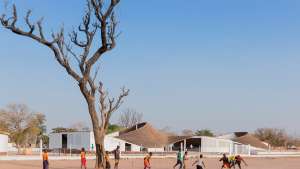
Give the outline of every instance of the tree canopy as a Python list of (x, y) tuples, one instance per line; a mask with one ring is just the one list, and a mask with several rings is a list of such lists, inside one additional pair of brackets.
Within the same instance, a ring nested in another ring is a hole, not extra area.
[(37, 143), (37, 140), (44, 134), (46, 129), (45, 125), (46, 119), (44, 114), (40, 113), (34, 112), (27, 107), (29, 106), (22, 104), (11, 104), (6, 107), (6, 108), (1, 110), (0, 113), (0, 124), (1, 130), (5, 131), (9, 133), (10, 133), (10, 140), (15, 143), (17, 147), (24, 146)]
[(201, 130), (197, 130), (195, 133), (196, 136), (206, 136), (213, 137), (214, 135), (214, 134), (211, 130), (207, 129), (203, 129)]

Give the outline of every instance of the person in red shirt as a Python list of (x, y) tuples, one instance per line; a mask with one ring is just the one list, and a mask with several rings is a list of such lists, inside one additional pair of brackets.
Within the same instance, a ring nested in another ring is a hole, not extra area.
[(247, 167), (248, 165), (243, 158), (239, 155), (238, 155), (236, 156), (235, 157), (235, 164), (238, 165), (239, 169), (241, 169), (241, 165), (242, 161)]
[(87, 169), (86, 160), (86, 153), (84, 148), (81, 149), (81, 155), (80, 153), (81, 159), (81, 169), (84, 167), (84, 169)]
[(144, 169), (151, 169), (151, 167), (150, 160), (152, 156), (152, 152), (150, 152), (144, 159)]

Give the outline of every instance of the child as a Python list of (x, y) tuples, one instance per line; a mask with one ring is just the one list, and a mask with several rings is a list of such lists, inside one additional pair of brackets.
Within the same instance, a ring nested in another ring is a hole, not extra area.
[(247, 167), (248, 165), (243, 158), (239, 155), (238, 155), (236, 156), (235, 157), (235, 164), (237, 164), (239, 168), (240, 169), (241, 169), (241, 162), (243, 162)]
[(87, 169), (86, 162), (86, 153), (84, 148), (82, 148), (81, 151), (81, 169), (84, 167), (84, 169)]
[(175, 169), (176, 166), (179, 165), (179, 169), (182, 169), (183, 163), (183, 154), (181, 150), (179, 150), (177, 154), (177, 163), (172, 167)]
[(205, 165), (204, 161), (203, 160), (203, 156), (201, 153), (200, 155), (196, 161), (194, 162), (192, 166), (195, 166), (193, 165), (197, 164), (196, 167), (196, 169), (201, 169), (206, 168)]
[(106, 165), (106, 169), (110, 169), (111, 168), (109, 156), (109, 152), (107, 151), (106, 150), (105, 157)]
[(186, 151), (184, 155), (183, 161), (184, 159), (183, 164), (183, 168), (185, 169), (189, 168), (187, 166), (188, 156), (188, 152)]
[(222, 161), (223, 163), (221, 169), (226, 168), (231, 168), (230, 165), (229, 161), (225, 153), (224, 155), (223, 153), (223, 157), (218, 161)]
[(120, 150), (120, 146), (117, 146), (117, 148), (111, 152), (115, 155), (114, 156), (115, 162), (114, 169), (118, 169), (120, 158), (121, 151)]
[(235, 161), (235, 157), (236, 156), (233, 155), (229, 156), (228, 160), (229, 158), (230, 167), (232, 168), (233, 167), (235, 169), (236, 159)]
[(144, 169), (151, 169), (150, 160), (152, 156), (152, 152), (150, 152), (144, 159)]
[(46, 149), (44, 149), (43, 152), (42, 156), (43, 160), (43, 169), (48, 169), (49, 168), (49, 164), (48, 153)]

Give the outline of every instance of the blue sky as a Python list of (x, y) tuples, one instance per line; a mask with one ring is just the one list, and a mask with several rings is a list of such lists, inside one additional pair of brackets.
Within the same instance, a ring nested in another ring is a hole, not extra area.
[[(273, 127), (284, 128), (292, 133), (296, 133), (299, 128), (300, 70), (300, 1), (294, 0), (251, 0), (246, 1), (234, 0), (191, 0), (187, 1), (181, 0), (123, 0), (117, 10), (120, 25), (119, 29), (122, 33), (118, 40), (118, 46), (114, 51), (105, 56), (101, 63), (101, 73), (100, 77), (112, 94), (116, 95), (120, 87), (124, 85), (132, 90), (130, 95), (120, 109), (133, 108), (140, 112), (144, 113), (144, 119), (159, 128), (168, 126), (177, 131), (187, 128), (195, 129), (202, 128), (209, 128), (219, 132), (225, 132), (245, 130), (252, 131), (259, 127)], [(14, 102), (25, 103), (35, 110), (43, 112), (47, 115), (49, 129), (56, 126), (67, 126), (79, 121), (89, 122), (85, 103), (75, 83), (53, 59), (52, 53), (45, 48), (25, 38), (14, 35), (4, 29), (0, 29), (1, 63), (0, 71), (1, 83), (0, 93), (1, 97), (0, 102), (1, 107)], [(69, 30), (78, 25), (79, 19), (84, 9), (85, 0), (68, 1), (50, 0), (31, 0), (27, 1), (15, 0), (19, 10), (23, 12), (27, 9), (32, 9), (35, 18), (43, 16), (48, 30), (57, 30), (62, 24)], [(117, 119), (118, 112), (116, 112), (113, 121)], [(0, 11), (4, 11), (2, 3)]]

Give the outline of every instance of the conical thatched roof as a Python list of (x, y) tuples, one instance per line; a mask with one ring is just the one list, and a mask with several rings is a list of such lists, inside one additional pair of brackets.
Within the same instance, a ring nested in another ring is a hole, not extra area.
[(146, 123), (141, 123), (137, 125), (125, 130), (121, 131), (119, 136), (117, 137), (119, 138), (133, 144), (141, 146), (147, 148), (159, 148), (164, 147), (172, 143), (179, 141), (183, 139), (182, 137), (174, 136), (170, 136), (153, 128), (150, 124)]
[(8, 135), (9, 137), (9, 133), (8, 132), (0, 131), (0, 134), (4, 135)]
[(245, 135), (240, 135), (237, 137), (233, 139), (233, 141), (246, 145), (250, 145), (257, 148), (268, 149), (267, 145), (266, 145), (261, 141), (253, 135), (248, 133), (243, 134)]

